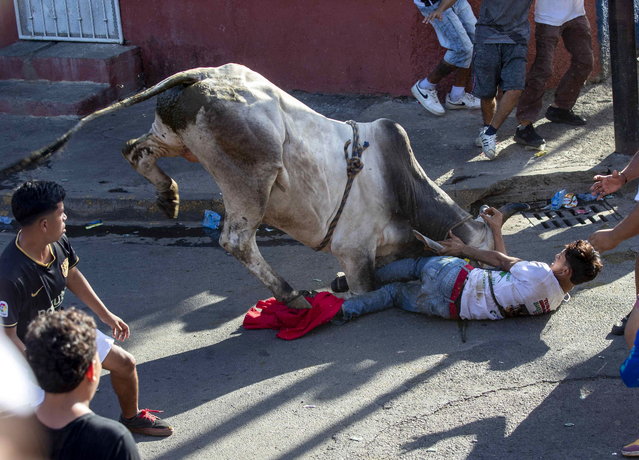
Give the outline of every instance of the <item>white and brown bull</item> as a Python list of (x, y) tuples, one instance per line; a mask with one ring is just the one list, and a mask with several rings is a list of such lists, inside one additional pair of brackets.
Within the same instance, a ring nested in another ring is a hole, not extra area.
[[(443, 239), (450, 229), (468, 244), (478, 247), (492, 247), (493, 239), (487, 224), (473, 219), (428, 177), (415, 159), (406, 133), (400, 125), (387, 119), (353, 125), (327, 118), (317, 113), (258, 74), (241, 65), (228, 64), (217, 68), (198, 68), (175, 74), (149, 89), (86, 117), (52, 145), (24, 160), (16, 169), (49, 155), (64, 145), (72, 134), (94, 118), (158, 95), (155, 119), (149, 133), (126, 143), (123, 154), (133, 167), (157, 188), (159, 206), (172, 218), (177, 217), (179, 204), (178, 185), (157, 166), (157, 158), (182, 156), (191, 161), (198, 161), (214, 178), (223, 194), (225, 217), (220, 239), (221, 246), (238, 259), (283, 302), (298, 308), (308, 307), (306, 300), (272, 269), (259, 252), (255, 237), (258, 226), (263, 223), (279, 228), (305, 245), (316, 248), (326, 239), (323, 250), (332, 253), (340, 262), (352, 292), (360, 293), (374, 289), (374, 266), (402, 257), (417, 255), (424, 250), (411, 231), (412, 227), (434, 239)], [(351, 148), (360, 144), (353, 136), (355, 129), (368, 147), (362, 157), (363, 167), (352, 183), (349, 195), (331, 234), (329, 228), (340, 207), (347, 183), (345, 143), (353, 138)]]

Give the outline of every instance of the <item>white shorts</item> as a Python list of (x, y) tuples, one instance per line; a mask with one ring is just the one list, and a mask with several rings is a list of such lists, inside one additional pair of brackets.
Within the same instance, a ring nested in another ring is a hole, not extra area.
[[(96, 329), (96, 339), (97, 351), (100, 361), (102, 363), (110, 351), (114, 343), (114, 339), (108, 336), (103, 333), (98, 329)], [(40, 405), (44, 400), (45, 392), (37, 385), (33, 384), (34, 388), (33, 389), (34, 397), (32, 405), (34, 408)]]
[(103, 362), (106, 357), (110, 351), (114, 343), (114, 339), (108, 336), (103, 333), (98, 329), (96, 329), (96, 336), (97, 350), (100, 362)]

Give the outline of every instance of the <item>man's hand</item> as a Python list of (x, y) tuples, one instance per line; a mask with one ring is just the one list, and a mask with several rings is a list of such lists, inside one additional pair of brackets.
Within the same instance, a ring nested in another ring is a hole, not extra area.
[(607, 195), (615, 192), (621, 188), (627, 181), (627, 178), (616, 170), (615, 169), (611, 175), (596, 175), (593, 179), (595, 182), (590, 189), (592, 193), (597, 195), (597, 199), (601, 199)]
[(113, 337), (119, 341), (123, 341), (129, 338), (130, 334), (130, 330), (128, 325), (119, 317), (110, 312), (109, 311), (104, 318), (100, 318), (103, 322), (111, 328)]
[(422, 21), (425, 24), (431, 23), (432, 21), (436, 19), (441, 21), (442, 17), (443, 9), (441, 7), (436, 10), (430, 13), (426, 16), (424, 18)]
[(466, 245), (463, 241), (452, 233), (452, 231), (449, 231), (449, 238), (445, 240), (439, 242), (444, 248), (438, 252), (441, 255), (458, 256), (462, 256)]
[(596, 250), (600, 252), (604, 252), (615, 248), (620, 242), (615, 236), (614, 229), (604, 229), (596, 231), (589, 236), (588, 240), (594, 248)]
[(503, 215), (499, 210), (493, 207), (489, 207), (482, 213), (480, 215), (493, 232), (499, 231), (502, 227), (504, 222)]

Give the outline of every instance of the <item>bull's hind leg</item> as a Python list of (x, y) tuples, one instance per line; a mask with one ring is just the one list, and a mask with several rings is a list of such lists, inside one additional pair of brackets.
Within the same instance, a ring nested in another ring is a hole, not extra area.
[(163, 143), (153, 134), (148, 133), (137, 139), (133, 139), (128, 141), (123, 149), (122, 153), (132, 167), (156, 187), (157, 193), (157, 206), (170, 218), (177, 218), (179, 211), (179, 193), (177, 183), (160, 168), (156, 163), (158, 158), (164, 156), (177, 156), (181, 152)]
[[(282, 302), (293, 308), (311, 308), (310, 304), (299, 292), (295, 290), (265, 261), (258, 248), (255, 237), (257, 229), (264, 215), (268, 190), (263, 193), (253, 193), (245, 188), (241, 188), (242, 183), (226, 179), (223, 191), (225, 210), (224, 224), (219, 241), (221, 246), (235, 257), (254, 275), (266, 286), (270, 289), (278, 301)], [(237, 184), (237, 188), (232, 186)]]

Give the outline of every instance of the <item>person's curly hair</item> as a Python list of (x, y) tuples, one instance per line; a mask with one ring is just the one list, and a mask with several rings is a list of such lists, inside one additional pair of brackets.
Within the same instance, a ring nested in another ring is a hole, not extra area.
[(13, 216), (21, 226), (27, 226), (35, 222), (41, 217), (57, 209), (58, 204), (64, 200), (66, 193), (62, 186), (52, 181), (28, 181), (21, 185), (13, 194), (11, 203)]
[(587, 240), (578, 240), (565, 245), (565, 254), (566, 260), (572, 270), (572, 274), (570, 281), (575, 285), (593, 280), (604, 267), (599, 254)]
[(45, 392), (54, 393), (65, 393), (73, 390), (80, 384), (95, 356), (97, 347), (96, 340), (95, 321), (85, 313), (74, 308), (43, 314), (34, 319), (29, 325), (25, 339), (26, 355), (40, 386)]

